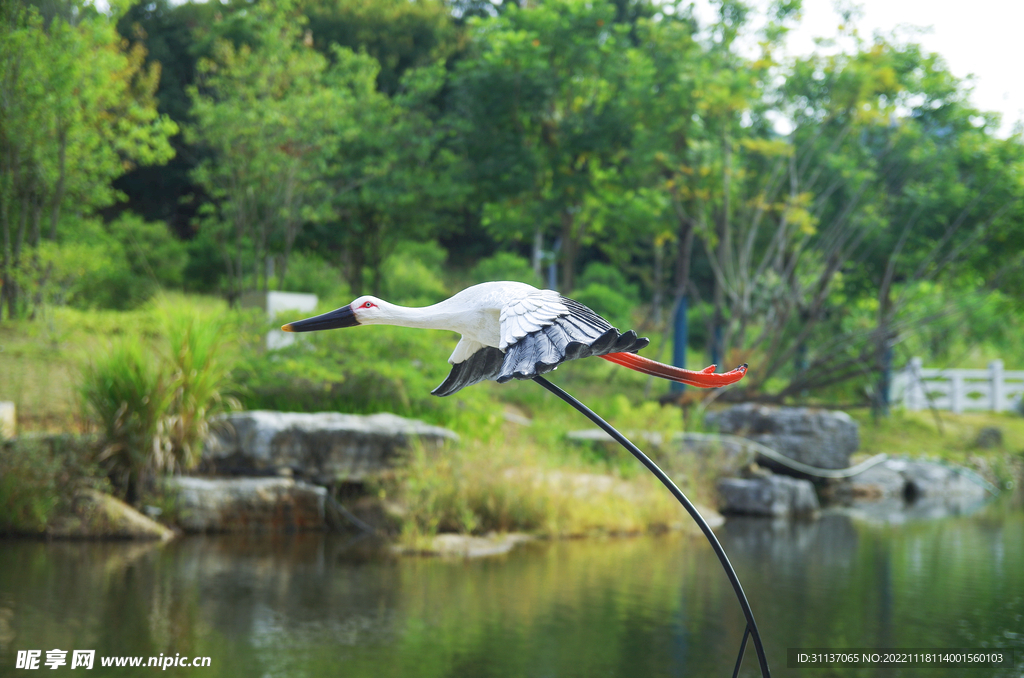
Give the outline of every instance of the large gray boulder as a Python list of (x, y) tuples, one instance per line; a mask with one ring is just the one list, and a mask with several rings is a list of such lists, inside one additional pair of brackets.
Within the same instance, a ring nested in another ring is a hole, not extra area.
[(459, 438), (449, 430), (387, 413), (364, 416), (334, 413), (292, 413), (269, 411), (248, 411), (227, 415), (211, 427), (211, 434), (204, 449), (204, 460), (219, 474), (254, 475), (278, 473), (285, 469), (315, 483), (326, 485), (341, 481), (362, 481), (392, 467), (396, 459), (415, 441), (428, 448), (437, 448)]
[(895, 502), (906, 510), (924, 514), (936, 507), (948, 512), (947, 506), (953, 506), (953, 513), (959, 513), (964, 506), (971, 506), (985, 499), (987, 491), (985, 481), (969, 469), (926, 460), (889, 459), (853, 477), (845, 484), (851, 499), (876, 502)]
[(976, 475), (966, 469), (923, 460), (913, 461), (889, 460), (886, 464), (901, 474), (906, 483), (904, 495), (907, 499), (914, 500), (919, 498), (956, 497), (983, 498), (986, 493), (985, 487), (975, 480)]
[(218, 478), (172, 477), (165, 480), (165, 490), (172, 498), (175, 521), (182, 530), (189, 533), (215, 533), (232, 532), (255, 533), (289, 533), (326, 529), (326, 512), (327, 492), (325, 488), (286, 478)]
[[(760, 443), (802, 463), (825, 469), (848, 468), (850, 457), (859, 447), (859, 426), (847, 413), (814, 408), (798, 408), (746, 403), (706, 414), (706, 424), (722, 433), (739, 435)], [(771, 466), (769, 459), (758, 461)]]
[(767, 475), (763, 477), (747, 478), (726, 478), (719, 481), (718, 486), (722, 513), (764, 516), (817, 516), (820, 506), (812, 484), (808, 481), (777, 475)]
[(892, 460), (887, 460), (849, 479), (847, 483), (851, 491), (851, 498), (861, 500), (872, 501), (904, 499), (906, 492), (906, 480), (899, 469), (903, 463)]

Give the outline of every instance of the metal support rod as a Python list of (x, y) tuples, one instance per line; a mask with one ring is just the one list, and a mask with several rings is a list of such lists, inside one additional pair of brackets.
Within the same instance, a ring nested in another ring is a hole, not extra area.
[(751, 609), (740, 582), (724, 550), (708, 524), (696, 508), (685, 495), (661, 469), (635, 445), (599, 416), (582, 403), (541, 376), (537, 376), (532, 379), (583, 414), (607, 433), (634, 456), (653, 474), (658, 478), (683, 506), (700, 528), (716, 553), (732, 585), (746, 619), (747, 625), (737, 661), (737, 671), (742, 658), (748, 633), (752, 636), (761, 672), (762, 678), (770, 678), (770, 672), (757, 626)]

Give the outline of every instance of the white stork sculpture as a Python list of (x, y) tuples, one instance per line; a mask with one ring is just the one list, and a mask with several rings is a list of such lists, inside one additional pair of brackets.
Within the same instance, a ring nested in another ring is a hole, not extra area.
[(699, 372), (666, 365), (635, 354), (650, 343), (632, 330), (622, 333), (589, 308), (552, 290), (541, 290), (524, 283), (504, 281), (483, 283), (468, 288), (437, 304), (421, 308), (402, 307), (371, 296), (363, 296), (335, 311), (284, 325), (281, 329), (291, 332), (304, 332), (373, 324), (456, 331), (462, 336), (448, 362), (453, 366), (448, 378), (431, 393), (445, 397), (467, 386), (486, 380), (497, 380), (500, 384), (513, 379), (532, 379), (552, 370), (564, 361), (596, 356), (640, 372), (703, 388), (723, 386), (740, 381), (747, 370), (746, 364), (724, 374), (714, 374), (715, 364)]
[(318, 316), (283, 325), (283, 331), (304, 332), (374, 324), (456, 331), (462, 336), (448, 362), (454, 366), (446, 380), (431, 393), (442, 397), (484, 380), (532, 379), (585, 415), (627, 449), (657, 477), (681, 503), (708, 538), (733, 587), (747, 621), (733, 676), (738, 675), (748, 637), (753, 640), (763, 678), (770, 678), (770, 670), (753, 614), (738, 578), (716, 536), (696, 508), (661, 469), (625, 437), (587, 407), (541, 376), (566, 361), (594, 355), (640, 372), (704, 388), (723, 386), (739, 381), (746, 374), (747, 364), (723, 374), (714, 374), (715, 364), (699, 372), (670, 366), (635, 355), (650, 342), (630, 330), (623, 334), (586, 306), (550, 290), (540, 290), (524, 283), (504, 281), (476, 284), (437, 304), (421, 308), (408, 308), (391, 304), (372, 296), (362, 296), (346, 306)]

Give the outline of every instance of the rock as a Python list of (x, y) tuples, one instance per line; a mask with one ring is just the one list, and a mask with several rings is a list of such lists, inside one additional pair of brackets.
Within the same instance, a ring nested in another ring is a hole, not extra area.
[(16, 433), (16, 410), (15, 403), (7, 401), (0, 401), (0, 441), (15, 437)]
[(314, 483), (327, 485), (340, 481), (361, 481), (388, 470), (413, 441), (434, 449), (459, 438), (449, 430), (386, 413), (365, 416), (334, 413), (290, 413), (267, 411), (247, 411), (225, 416), (215, 425), (204, 449), (204, 458), (218, 473), (234, 475), (258, 475), (277, 474), (283, 469), (289, 469)]
[(74, 497), (70, 514), (58, 517), (47, 531), (48, 536), (60, 538), (107, 538), (165, 540), (171, 539), (174, 535), (173, 531), (140, 513), (130, 506), (111, 496), (91, 489), (79, 491)]
[[(716, 476), (736, 474), (756, 457), (757, 452), (752, 442), (739, 436), (723, 437), (716, 434), (684, 433), (673, 435), (670, 444), (666, 445), (662, 433), (650, 431), (628, 431), (623, 434), (638, 445), (669, 475), (693, 472), (693, 456), (698, 457), (703, 470)], [(622, 450), (620, 445), (601, 429), (595, 428), (569, 432), (566, 438), (575, 442), (601, 446), (610, 452)]]
[(965, 499), (968, 504), (984, 498), (986, 493), (985, 484), (974, 472), (962, 467), (950, 466), (927, 460), (910, 460), (889, 459), (849, 479), (845, 486), (847, 491), (837, 492), (841, 497), (856, 500), (895, 502), (914, 504), (919, 503), (924, 499), (934, 499), (951, 500), (955, 499), (958, 507)]
[(425, 546), (418, 548), (397, 546), (393, 547), (394, 551), (400, 554), (408, 554), (431, 555), (468, 558), (487, 557), (506, 554), (519, 544), (535, 539), (530, 535), (518, 533), (508, 533), (506, 534), (491, 534), (484, 536), (477, 536), (457, 534), (440, 534), (431, 538)]
[[(697, 510), (712, 529), (716, 529), (722, 526), (726, 523), (726, 519), (721, 513), (714, 509), (698, 504), (694, 504)], [(673, 527), (679, 527), (684, 531), (697, 535), (702, 534), (699, 526), (691, 518), (690, 520)]]
[(849, 482), (850, 495), (852, 499), (869, 500), (873, 501), (878, 500), (904, 499), (906, 480), (899, 470), (899, 462), (889, 460), (868, 469), (862, 473), (852, 477)]
[(912, 461), (890, 460), (887, 464), (899, 471), (906, 483), (903, 496), (911, 501), (921, 498), (950, 497), (983, 497), (986, 492), (985, 487), (970, 478), (970, 471), (957, 467), (952, 467), (928, 461)]
[(1004, 438), (1002, 430), (997, 427), (983, 427), (979, 431), (974, 443), (977, 448), (986, 449), (991, 449), (1003, 446)]
[[(859, 428), (857, 423), (844, 412), (810, 408), (797, 408), (745, 403), (707, 414), (705, 423), (723, 433), (739, 435), (760, 443), (800, 462), (821, 468), (836, 469), (848, 467), (850, 457), (859, 447)], [(772, 467), (771, 461), (763, 458), (758, 461)]]
[(678, 439), (680, 451), (684, 454), (696, 454), (709, 459), (714, 459), (716, 470), (722, 475), (738, 473), (741, 469), (753, 462), (757, 455), (755, 447), (746, 440), (738, 437), (723, 437), (713, 434), (683, 433)]
[(213, 479), (186, 477), (171, 477), (165, 481), (165, 491), (173, 497), (177, 524), (185, 531), (191, 533), (228, 532), (290, 533), (312, 530), (324, 530), (326, 526), (325, 506), (327, 495), (325, 488), (286, 478), (247, 478)]
[[(622, 446), (606, 432), (599, 428), (594, 428), (567, 432), (566, 437), (572, 442), (601, 445), (610, 450), (622, 450)], [(660, 448), (664, 443), (663, 437), (660, 433), (648, 431), (623, 431), (622, 434), (628, 439), (640, 447), (647, 446), (654, 448)]]
[(506, 404), (503, 411), (503, 417), (506, 422), (520, 426), (528, 426), (532, 425), (532, 420), (521, 410), (511, 405)]
[(820, 508), (813, 486), (809, 481), (776, 475), (765, 477), (746, 479), (740, 478), (726, 478), (718, 481), (718, 489), (722, 502), (722, 513), (768, 516), (815, 516)]

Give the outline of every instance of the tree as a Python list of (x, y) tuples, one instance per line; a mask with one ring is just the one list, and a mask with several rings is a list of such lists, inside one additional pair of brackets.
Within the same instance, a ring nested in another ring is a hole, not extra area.
[(469, 160), (470, 180), (478, 187), (478, 199), (484, 203), (484, 224), (504, 241), (533, 237), (536, 266), (544, 236), (552, 234), (558, 237), (562, 267), (561, 290), (572, 291), (580, 247), (594, 236), (596, 195), (617, 185), (617, 167), (630, 143), (637, 104), (629, 95), (630, 78), (635, 75), (638, 55), (627, 40), (629, 26), (615, 23), (615, 5), (574, 0), (557, 0), (522, 9), (511, 6), (496, 18), (471, 20), (469, 55), (457, 66), (454, 85), (456, 105), (467, 121), (460, 141)]
[(159, 68), (143, 68), (145, 51), (138, 45), (131, 47), (117, 35), (112, 18), (90, 13), (73, 26), (55, 16), (46, 26), (37, 12), (11, 3), (3, 4), (4, 19), (0, 34), (0, 222), (4, 238), (1, 308), (6, 301), (8, 317), (13, 317), (29, 303), (21, 291), (42, 285), (49, 273), (33, 254), (43, 239), (56, 240), (63, 209), (82, 216), (112, 203), (119, 198), (110, 181), (137, 164), (161, 164), (173, 154), (167, 138), (178, 129), (172, 121), (156, 112), (153, 97)]
[(330, 59), (334, 58), (334, 46), (341, 46), (372, 57), (380, 66), (376, 78), (379, 91), (391, 96), (397, 93), (403, 76), (411, 69), (427, 67), (451, 57), (459, 49), (460, 36), (447, 4), (439, 0), (421, 0), (415, 3), (404, 0), (377, 0), (370, 2), (359, 0), (301, 0), (298, 8), (309, 18), (308, 29), (315, 48)]
[(228, 297), (235, 301), (246, 288), (269, 289), (268, 256), (280, 253), (279, 280), (284, 277), (293, 245), (305, 223), (319, 219), (326, 196), (326, 164), (348, 132), (349, 120), (360, 104), (356, 97), (367, 90), (366, 81), (372, 69), (369, 59), (348, 53), (347, 62), (329, 73), (327, 60), (302, 40), (302, 22), (285, 9), (254, 9), (251, 16), (256, 46), (220, 39), (214, 43), (213, 58), (200, 60), (198, 83), (189, 89), (195, 123), (186, 129), (188, 142), (207, 148), (210, 155), (192, 172), (195, 179), (215, 201), (204, 208), (201, 227), (212, 231), (220, 246), (229, 280)]
[[(451, 131), (436, 103), (447, 78), (443, 62), (411, 70), (404, 75), (395, 96), (388, 96), (371, 88), (376, 73), (375, 62), (366, 62), (372, 64), (362, 81), (361, 105), (353, 113), (351, 134), (328, 162), (327, 177), (332, 193), (331, 205), (332, 218), (319, 227), (315, 236), (316, 244), (337, 253), (343, 258), (347, 280), (354, 291), (365, 288), (364, 271), (370, 274), (369, 287), (374, 294), (383, 293), (383, 263), (401, 241), (426, 240), (442, 233), (449, 213), (462, 203), (466, 190), (458, 181), (460, 160), (450, 147)], [(365, 59), (339, 48), (337, 55), (349, 54), (348, 59)], [(339, 61), (339, 73), (351, 72), (352, 68)]]
[(1005, 164), (1019, 143), (1004, 144), (990, 137), (981, 117), (965, 103), (965, 92), (934, 55), (926, 55), (913, 45), (894, 45), (879, 38), (871, 45), (856, 42), (853, 51), (796, 61), (778, 94), (780, 106), (795, 126), (787, 139), (763, 135), (745, 140), (737, 157), (732, 240), (710, 259), (729, 303), (725, 343), (755, 354), (760, 368), (750, 374), (750, 389), (769, 390), (775, 400), (852, 381), (868, 382), (881, 373), (872, 398), (883, 410), (893, 346), (935, 316), (933, 305), (927, 313), (915, 312), (915, 293), (922, 283), (952, 283), (971, 269), (966, 256), (995, 232), (1007, 232), (1006, 219), (1020, 204), (1019, 161)]

